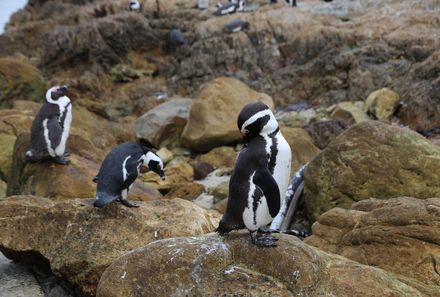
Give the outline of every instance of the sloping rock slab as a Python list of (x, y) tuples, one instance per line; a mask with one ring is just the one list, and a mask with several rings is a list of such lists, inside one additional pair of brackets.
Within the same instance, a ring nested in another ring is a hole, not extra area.
[(87, 296), (94, 296), (97, 285), (101, 275), (112, 262), (130, 250), (141, 247), (154, 240), (169, 237), (198, 235), (211, 232), (218, 223), (218, 215), (205, 210), (188, 201), (180, 199), (140, 202), (140, 208), (134, 209), (125, 207), (118, 203), (114, 203), (102, 209), (93, 208), (91, 199), (73, 199), (58, 203), (54, 202), (49, 199), (32, 196), (14, 196), (0, 201), (0, 250), (9, 258), (31, 264), (38, 265), (49, 265), (53, 272), (78, 287)]
[(357, 263), (336, 255), (328, 254), (310, 246), (291, 236), (281, 235), (276, 248), (258, 248), (251, 243), (247, 232), (238, 232), (222, 238), (215, 234), (206, 235), (201, 237), (178, 238), (162, 240), (151, 243), (120, 258), (105, 271), (98, 286), (97, 297), (154, 296), (316, 296), (423, 296), (419, 291), (399, 281), (393, 275), (382, 270)]
[(305, 242), (328, 252), (336, 253), (355, 261), (377, 267), (419, 280), (427, 285), (435, 285), (440, 290), (440, 198), (434, 198), (423, 200), (406, 197), (402, 197), (388, 200), (368, 199), (354, 204), (350, 210), (335, 208), (321, 215), (313, 226), (313, 235), (307, 238)]
[(310, 164), (305, 173), (305, 202), (307, 214), (311, 219), (315, 220), (323, 213), (335, 207), (350, 208), (352, 203), (373, 197), (383, 199), (405, 196), (421, 198), (440, 197), (440, 148), (430, 143), (426, 138), (407, 128), (402, 128), (375, 121), (361, 123), (351, 127), (332, 141)]

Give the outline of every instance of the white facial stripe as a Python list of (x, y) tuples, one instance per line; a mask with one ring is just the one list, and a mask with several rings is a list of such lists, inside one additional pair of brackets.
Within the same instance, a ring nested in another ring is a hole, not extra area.
[(155, 154), (151, 152), (148, 152), (146, 155), (147, 162), (146, 166), (151, 160), (157, 161), (160, 165), (161, 168), (163, 168), (163, 164), (161, 159)]
[[(242, 127), (241, 128), (241, 132), (243, 133), (247, 126), (253, 123), (259, 119), (264, 117), (269, 114), (270, 118), (270, 119), (267, 124), (263, 127), (262, 132), (270, 133), (278, 127), (278, 124), (271, 110), (269, 109), (265, 109), (255, 114), (243, 123)], [(270, 131), (266, 131), (266, 127), (270, 128)]]
[(122, 166), (123, 176), (123, 181), (125, 181), (127, 179), (128, 175), (128, 173), (126, 169), (126, 164), (127, 160), (131, 158), (131, 156), (127, 156), (123, 162)]

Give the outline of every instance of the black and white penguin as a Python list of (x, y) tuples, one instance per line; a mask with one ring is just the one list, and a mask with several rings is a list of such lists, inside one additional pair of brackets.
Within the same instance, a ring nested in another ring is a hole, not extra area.
[(292, 7), (296, 7), (297, 5), (296, 4), (296, 0), (285, 0), (288, 6)]
[(235, 33), (240, 32), (240, 31), (249, 29), (249, 22), (248, 22), (241, 20), (235, 20), (233, 21), (228, 23), (224, 25), (224, 31), (228, 33)]
[(173, 26), (170, 32), (170, 40), (174, 45), (178, 45), (180, 46), (185, 44), (185, 38), (183, 34), (180, 29), (177, 26)]
[(51, 159), (53, 162), (64, 165), (67, 165), (70, 161), (65, 158), (66, 150), (66, 144), (69, 134), (72, 118), (72, 108), (70, 99), (65, 95), (68, 89), (68, 86), (55, 86), (46, 91), (45, 101), (34, 119), (31, 130), (31, 148), (26, 153), (26, 160), (30, 162), (34, 162)]
[(246, 105), (241, 111), (238, 117), (237, 123), (244, 140), (245, 146), (238, 156), (229, 184), (229, 195), (227, 207), (217, 230), (221, 235), (237, 229), (247, 228), (251, 233), (252, 242), (258, 246), (274, 246), (276, 239), (269, 236), (260, 236), (258, 229), (270, 224), (277, 215), (284, 200), (284, 194), (288, 186), (291, 162), (291, 148), (281, 133), (276, 119), (269, 107), (263, 103), (257, 102)]
[(132, 142), (126, 142), (116, 147), (107, 155), (102, 164), (97, 176), (93, 180), (97, 185), (97, 191), (94, 203), (94, 207), (102, 207), (114, 201), (118, 201), (128, 207), (137, 207), (139, 206), (127, 200), (128, 193), (139, 174), (141, 166), (145, 166), (149, 169), (155, 172), (164, 180), (163, 163), (159, 156), (152, 151), (146, 146)]
[(238, 3), (231, 3), (233, 2), (223, 5), (221, 5), (214, 13), (215, 16), (220, 16), (230, 14), (244, 10), (244, 0), (240, 0), (236, 2)]
[(141, 5), (139, 1), (137, 0), (130, 0), (129, 5), (129, 10), (132, 11), (140, 12), (141, 10)]

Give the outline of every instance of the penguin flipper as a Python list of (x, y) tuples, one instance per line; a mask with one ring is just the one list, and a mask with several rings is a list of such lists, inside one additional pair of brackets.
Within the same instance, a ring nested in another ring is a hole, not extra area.
[(135, 181), (138, 176), (138, 162), (135, 158), (131, 158), (129, 159), (128, 159), (125, 165), (125, 169), (127, 173), (126, 179), (124, 179), (123, 183), (121, 186), (121, 191), (125, 189), (129, 189), (130, 185)]
[(280, 209), (280, 194), (278, 186), (275, 180), (269, 170), (266, 166), (257, 169), (254, 175), (253, 179), (253, 183), (259, 187), (262, 191), (267, 201), (268, 206), (270, 215), (274, 217), (277, 215)]
[[(57, 117), (53, 117), (53, 118), (48, 119), (47, 124), (48, 135), (48, 139), (50, 142), (50, 147), (54, 152), (56, 148), (57, 148), (61, 141), (62, 135), (62, 131), (63, 131), (62, 127), (59, 122)], [(46, 132), (45, 130), (45, 134), (46, 136)], [(49, 142), (48, 144), (49, 147)], [(47, 142), (47, 138), (46, 141)]]

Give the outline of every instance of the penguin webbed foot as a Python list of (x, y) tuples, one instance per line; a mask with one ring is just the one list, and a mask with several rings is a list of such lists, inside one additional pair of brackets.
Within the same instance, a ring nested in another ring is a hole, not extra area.
[(138, 208), (139, 206), (140, 205), (131, 202), (125, 199), (121, 199), (119, 200), (124, 206), (132, 208)]
[(250, 234), (253, 245), (254, 244), (258, 247), (276, 247), (276, 241), (278, 241), (278, 238), (273, 237), (264, 235), (262, 235), (256, 231), (257, 232), (251, 232)]
[(51, 159), (52, 162), (57, 164), (64, 165), (68, 165), (70, 162), (71, 161), (63, 157), (55, 157)]

